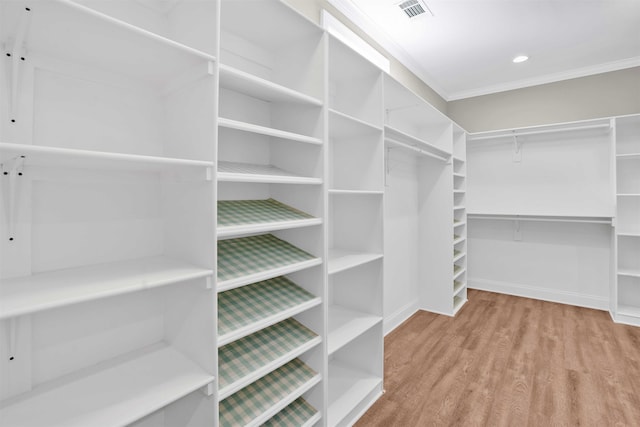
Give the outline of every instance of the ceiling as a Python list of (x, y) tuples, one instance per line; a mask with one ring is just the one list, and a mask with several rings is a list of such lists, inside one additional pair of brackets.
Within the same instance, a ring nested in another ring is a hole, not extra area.
[[(426, 5), (431, 11), (410, 20), (398, 5), (402, 0), (328, 0), (443, 97), (447, 101), (498, 92), (626, 68), (640, 65), (640, 0), (425, 0)], [(518, 65), (511, 60), (520, 54), (529, 56), (529, 60)]]

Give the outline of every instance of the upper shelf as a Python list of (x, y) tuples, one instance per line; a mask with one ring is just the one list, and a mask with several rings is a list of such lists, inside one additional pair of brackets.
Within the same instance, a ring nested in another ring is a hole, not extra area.
[(169, 347), (165, 347), (105, 369), (98, 370), (77, 380), (40, 393), (36, 392), (14, 404), (0, 410), (0, 418), (4, 426), (53, 426), (76, 427), (99, 426), (122, 426), (127, 425), (213, 382), (213, 377), (205, 372), (186, 357)]
[(193, 171), (199, 168), (203, 170), (202, 178), (206, 178), (206, 174), (211, 174), (213, 167), (213, 162), (151, 156), (94, 151), (22, 144), (0, 143), (0, 163), (12, 158), (24, 156), (24, 166), (39, 166), (73, 168), (118, 170), (155, 171)]
[(220, 117), (218, 119), (218, 124), (220, 127), (238, 130), (282, 139), (299, 142), (321, 145), (323, 143), (322, 139), (277, 129), (226, 118)]
[(385, 140), (390, 143), (403, 147), (409, 148), (432, 157), (435, 157), (443, 161), (448, 161), (451, 156), (451, 153), (432, 144), (426, 141), (413, 136), (390, 126), (385, 125), (384, 129), (385, 133)]
[(202, 268), (177, 260), (165, 257), (148, 258), (82, 267), (37, 274), (13, 279), (3, 279), (0, 288), (0, 319), (12, 317), (63, 306), (163, 286), (194, 279), (210, 277), (214, 273), (210, 270)]
[(467, 139), (468, 142), (491, 140), (503, 138), (509, 138), (525, 136), (556, 135), (567, 133), (596, 132), (609, 132), (612, 128), (610, 119), (601, 119), (599, 120), (553, 125), (547, 125), (530, 128), (508, 129), (495, 131), (481, 132), (468, 134)]
[[(215, 57), (113, 18), (68, 0), (52, 0), (48, 1), (28, 2), (23, 1), (5, 2), (5, 15), (0, 36), (3, 41), (24, 37), (24, 45), (27, 52), (34, 55), (41, 54), (72, 63), (101, 69), (132, 77), (142, 81), (162, 86), (199, 64), (215, 61)], [(207, 68), (203, 68), (203, 73), (207, 72)]]
[(271, 165), (260, 165), (245, 163), (220, 161), (218, 164), (218, 172), (217, 176), (219, 181), (240, 182), (271, 183), (306, 184), (322, 184), (322, 178), (308, 177), (297, 175)]
[(383, 129), (370, 123), (349, 115), (338, 111), (334, 109), (329, 109), (329, 122), (330, 136), (333, 138), (349, 138), (362, 135), (380, 133)]
[(234, 239), (218, 241), (218, 270), (217, 275), (219, 291), (223, 291), (290, 273), (321, 264), (323, 259), (314, 256), (270, 234)]
[(552, 215), (530, 214), (519, 214), (497, 213), (473, 213), (469, 212), (466, 216), (470, 219), (481, 219), (504, 220), (540, 221), (541, 222), (563, 222), (586, 223), (611, 224), (612, 217), (604, 216), (598, 217), (578, 215)]
[(272, 199), (265, 200), (238, 200), (218, 201), (218, 209), (217, 232), (219, 237), (234, 235), (303, 227), (321, 224), (322, 220)]
[(320, 106), (324, 103), (321, 100), (248, 73), (223, 64), (220, 64), (220, 86), (224, 88), (243, 93), (256, 98), (271, 102), (279, 102), (310, 105)]

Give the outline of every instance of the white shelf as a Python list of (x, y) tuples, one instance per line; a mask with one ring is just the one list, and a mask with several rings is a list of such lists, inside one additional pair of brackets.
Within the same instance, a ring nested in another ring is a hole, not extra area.
[(362, 334), (382, 321), (382, 317), (356, 311), (333, 305), (329, 307), (328, 319), (329, 323), (328, 346), (328, 354), (330, 355)]
[[(7, 22), (17, 25), (25, 13), (29, 15), (30, 21), (25, 39), (25, 46), (28, 52), (45, 54), (46, 56), (76, 64), (81, 64), (133, 77), (140, 81), (158, 85), (165, 85), (170, 81), (202, 63), (202, 76), (208, 72), (207, 62), (217, 60), (214, 57), (158, 35), (136, 27), (67, 0), (36, 2), (30, 5), (30, 12), (26, 12), (23, 2), (7, 2)], [(8, 32), (13, 33), (16, 29), (10, 28)]]
[(6, 160), (21, 156), (25, 157), (24, 166), (38, 166), (95, 169), (148, 171), (154, 172), (169, 171), (184, 171), (202, 169), (202, 180), (213, 170), (213, 162), (139, 155), (115, 153), (31, 145), (24, 144), (0, 143), (0, 164)]
[(454, 297), (454, 301), (453, 314), (455, 315), (462, 307), (467, 301), (467, 299), (461, 296), (457, 295), (455, 296)]
[(464, 268), (460, 268), (458, 271), (454, 272), (454, 274), (453, 279), (455, 280), (459, 277), (464, 273), (465, 273), (466, 269), (466, 268), (462, 267)]
[(640, 237), (640, 231), (636, 232), (619, 232), (618, 231), (617, 236), (628, 237)]
[(465, 175), (460, 173), (453, 173), (453, 176), (457, 178), (465, 178)]
[(328, 274), (332, 274), (374, 261), (383, 257), (383, 254), (361, 252), (339, 249), (330, 249), (329, 253), (328, 270)]
[(453, 192), (455, 194), (464, 194), (466, 190), (460, 189), (454, 189)]
[(257, 134), (293, 141), (318, 145), (322, 145), (323, 143), (322, 139), (305, 135), (290, 132), (268, 127), (235, 120), (221, 117), (218, 117), (218, 125), (221, 127)]
[(459, 210), (463, 210), (467, 208), (464, 206), (454, 206), (454, 211)]
[(328, 191), (330, 195), (383, 195), (385, 191), (377, 190), (357, 190), (335, 189), (329, 189)]
[(382, 379), (373, 375), (360, 371), (348, 366), (332, 361), (329, 366), (329, 393), (328, 426), (336, 426), (355, 408), (362, 403), (366, 397), (382, 385)]
[(357, 118), (334, 109), (329, 109), (329, 120), (330, 134), (332, 137), (343, 138), (348, 138), (369, 133), (380, 133), (383, 129), (370, 123)]
[(442, 159), (442, 160), (446, 160), (451, 157), (451, 153), (419, 138), (415, 137), (388, 125), (385, 125), (384, 128), (386, 141), (413, 148), (424, 152)]
[(170, 347), (163, 348), (105, 369), (98, 370), (82, 378), (41, 393), (35, 391), (29, 396), (12, 405), (0, 410), (0, 417), (4, 426), (43, 426), (76, 427), (99, 426), (122, 426), (127, 425), (211, 383), (215, 379), (185, 357)]
[(640, 197), (640, 193), (617, 193), (616, 196), (619, 197)]
[(462, 226), (466, 224), (466, 221), (460, 221), (458, 222), (454, 222), (453, 227), (456, 228)]
[(458, 238), (454, 238), (453, 244), (455, 245), (466, 240), (467, 239), (463, 236), (459, 236)]
[(640, 318), (640, 307), (631, 306), (623, 305), (618, 305), (618, 307), (617, 314), (631, 317), (635, 317)]
[(69, 269), (61, 270), (12, 279), (4, 279), (0, 288), (0, 318), (6, 318), (82, 302), (159, 287), (194, 279), (211, 277), (214, 272), (180, 261), (165, 257), (148, 258)]
[(459, 295), (466, 287), (466, 283), (462, 282), (455, 283), (457, 281), (454, 281), (454, 290), (453, 293), (454, 297)]
[(634, 277), (640, 277), (640, 269), (630, 269), (618, 268), (617, 273), (619, 275)]
[(508, 220), (510, 220), (552, 222), (563, 222), (586, 223), (611, 224), (612, 216), (595, 216), (573, 215), (520, 214), (498, 213), (489, 213), (467, 212), (467, 217), (470, 219)]
[(224, 64), (220, 64), (219, 72), (220, 86), (224, 88), (249, 95), (256, 98), (271, 102), (279, 102), (319, 106), (323, 105), (322, 101), (316, 98), (266, 80)]
[(455, 262), (461, 259), (466, 256), (466, 252), (462, 252), (454, 256), (453, 262)]
[(322, 178), (317, 178), (300, 176), (270, 165), (260, 165), (244, 163), (230, 162), (218, 162), (218, 174), (217, 172), (218, 181), (229, 182), (277, 183), (300, 184), (313, 184), (315, 185), (322, 184)]
[(616, 158), (619, 160), (636, 160), (636, 159), (640, 160), (640, 153), (629, 153), (627, 154), (620, 154), (616, 155)]

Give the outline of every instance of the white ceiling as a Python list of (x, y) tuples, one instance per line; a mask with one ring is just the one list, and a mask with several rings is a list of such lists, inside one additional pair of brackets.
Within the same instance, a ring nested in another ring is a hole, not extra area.
[[(425, 0), (432, 13), (409, 19), (398, 6), (401, 0), (328, 0), (447, 100), (460, 99), (636, 66), (640, 66), (640, 0)], [(520, 54), (528, 55), (531, 59), (521, 64), (512, 64), (512, 58)]]

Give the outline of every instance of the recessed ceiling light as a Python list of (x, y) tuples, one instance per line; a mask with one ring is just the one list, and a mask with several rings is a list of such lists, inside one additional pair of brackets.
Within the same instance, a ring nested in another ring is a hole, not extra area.
[(524, 55), (519, 55), (519, 56), (514, 57), (512, 61), (515, 63), (521, 63), (526, 61), (530, 58), (528, 56)]

